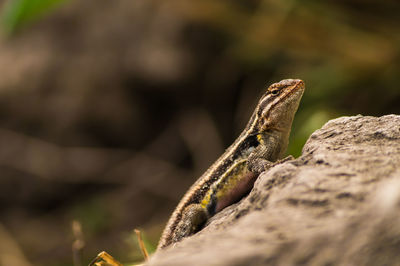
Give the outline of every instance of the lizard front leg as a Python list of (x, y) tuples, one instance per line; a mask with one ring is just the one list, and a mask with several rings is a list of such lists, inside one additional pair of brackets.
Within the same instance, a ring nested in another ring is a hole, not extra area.
[(268, 160), (258, 156), (257, 154), (252, 154), (249, 156), (248, 163), (248, 167), (250, 171), (256, 174), (259, 174), (267, 170), (276, 165), (295, 159), (292, 155), (290, 155), (282, 159), (272, 162)]
[(252, 172), (258, 175), (259, 174), (267, 170), (272, 167), (274, 163), (268, 160), (258, 156), (256, 153), (252, 153), (249, 157), (248, 162), (248, 169)]
[(285, 150), (284, 148), (286, 144), (282, 143), (282, 139), (281, 135), (279, 131), (273, 132), (265, 132), (257, 135), (257, 139), (260, 144), (251, 153), (248, 158), (248, 169), (255, 174), (259, 174), (269, 169), (275, 165), (282, 163), (286, 161), (294, 159), (294, 157), (290, 155), (283, 159), (277, 160), (281, 158)]

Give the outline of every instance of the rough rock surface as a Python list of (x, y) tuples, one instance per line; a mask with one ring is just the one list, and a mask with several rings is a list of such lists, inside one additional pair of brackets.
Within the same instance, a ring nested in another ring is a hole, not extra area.
[(225, 209), (214, 217), (202, 231), (169, 248), (153, 255), (147, 265), (400, 265), (400, 116), (366, 117), (365, 116), (343, 117), (330, 121), (311, 135), (304, 147), (302, 156), (295, 160), (277, 165), (260, 176), (250, 194), (238, 203)]

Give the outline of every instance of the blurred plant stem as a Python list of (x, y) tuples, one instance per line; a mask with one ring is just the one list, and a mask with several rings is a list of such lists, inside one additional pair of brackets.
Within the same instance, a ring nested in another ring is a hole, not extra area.
[(72, 220), (72, 230), (74, 238), (74, 241), (72, 245), (73, 261), (73, 265), (76, 266), (81, 266), (82, 264), (82, 252), (85, 245), (85, 243), (83, 239), (82, 227), (80, 222), (76, 220)]

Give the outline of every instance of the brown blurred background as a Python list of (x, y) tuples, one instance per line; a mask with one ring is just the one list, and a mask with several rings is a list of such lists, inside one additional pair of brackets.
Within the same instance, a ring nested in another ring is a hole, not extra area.
[(110, 0), (1, 0), (0, 84), (0, 265), (72, 265), (71, 245), (74, 240), (71, 225), (73, 220), (81, 222), (84, 241), (84, 266), (103, 249), (124, 262), (133, 262), (141, 259), (132, 228), (142, 228), (148, 248), (154, 248), (166, 220), (184, 192), (237, 136), (246, 123), (255, 104), (267, 85), (285, 78), (302, 78), (306, 83), (307, 89), (295, 120), (288, 153), (298, 156), (307, 137), (329, 119), (344, 115), (381, 115), (400, 112), (400, 90), (398, 86), (400, 75), (400, 3), (395, 0), (376, 1), (370, 0), (327, 1), (265, 0), (215, 1)]

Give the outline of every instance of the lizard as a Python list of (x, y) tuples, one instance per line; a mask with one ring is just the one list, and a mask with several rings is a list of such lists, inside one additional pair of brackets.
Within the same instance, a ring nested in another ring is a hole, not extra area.
[(293, 120), (306, 86), (303, 81), (298, 79), (286, 79), (270, 85), (259, 101), (246, 127), (235, 141), (190, 188), (183, 197), (172, 214), (163, 232), (158, 245), (157, 250), (163, 249), (201, 230), (208, 219), (224, 208), (238, 201), (251, 190), (255, 181), (260, 173), (269, 169), (281, 159), (286, 151)]

